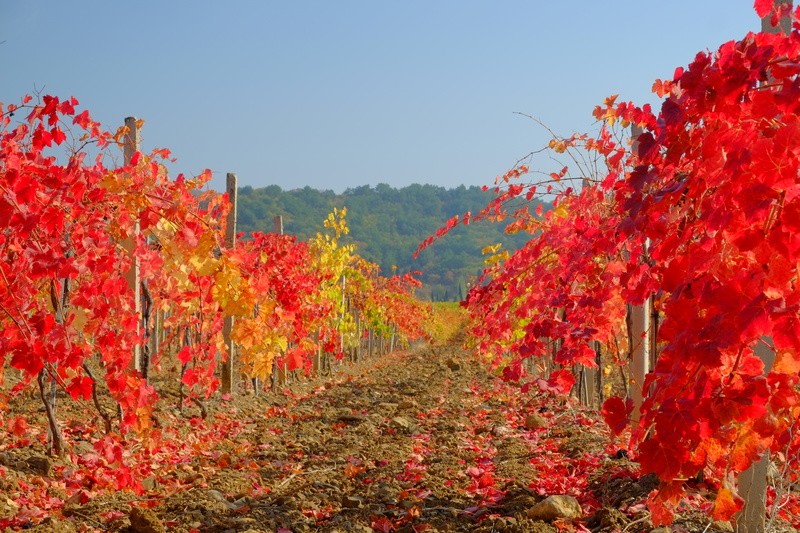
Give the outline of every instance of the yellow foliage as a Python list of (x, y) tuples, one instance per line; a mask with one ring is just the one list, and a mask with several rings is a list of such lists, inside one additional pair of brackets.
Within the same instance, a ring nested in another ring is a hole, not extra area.
[(502, 243), (497, 243), (497, 244), (485, 246), (480, 252), (484, 255), (497, 253), (500, 248), (502, 247)]
[(214, 273), (219, 268), (219, 261), (213, 257), (193, 255), (189, 257), (189, 263), (200, 276), (208, 276)]
[(484, 261), (485, 265), (490, 266), (502, 262), (506, 261), (510, 256), (509, 251), (503, 251), (500, 253), (498, 253), (486, 258)]
[(274, 358), (288, 349), (288, 338), (257, 318), (240, 318), (235, 321), (232, 336), (235, 341), (239, 346), (239, 356), (245, 373), (251, 377), (257, 377), (263, 379), (267, 378), (271, 375)]
[(561, 140), (552, 139), (549, 143), (549, 147), (557, 153), (564, 153), (567, 148), (567, 143)]
[(551, 215), (553, 219), (557, 219), (564, 218), (568, 215), (568, 210), (563, 204), (559, 204), (558, 206), (551, 210), (552, 215)]
[(214, 274), (214, 278), (215, 282), (211, 289), (214, 300), (218, 302), (223, 309), (228, 315), (239, 316), (245, 316), (251, 314), (254, 306), (254, 296), (247, 279), (243, 278), (240, 271), (236, 268), (226, 264), (226, 268), (219, 268)]
[(451, 302), (436, 302), (431, 305), (432, 312), (430, 320), (428, 324), (428, 332), (436, 344), (445, 344), (453, 340), (457, 333), (463, 330), (466, 314), (465, 310), (457, 303)]
[(275, 353), (268, 352), (260, 354), (260, 356), (253, 361), (247, 373), (250, 377), (255, 377), (265, 381), (271, 376), (276, 355)]

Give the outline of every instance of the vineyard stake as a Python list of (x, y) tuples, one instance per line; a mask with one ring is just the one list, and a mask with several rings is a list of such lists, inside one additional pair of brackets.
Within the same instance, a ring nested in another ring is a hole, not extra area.
[[(651, 356), (650, 352), (651, 344), (651, 313), (650, 308), (651, 300), (648, 296), (641, 305), (629, 305), (627, 311), (627, 318), (629, 334), (629, 348), (632, 386), (629, 390), (634, 407), (631, 417), (631, 421), (634, 426), (638, 425), (641, 414), (641, 409), (646, 393), (644, 389), (644, 381), (651, 368)], [(638, 125), (632, 125), (631, 129), (632, 143), (631, 150), (634, 154), (638, 148), (638, 139), (643, 130)]]
[[(759, 460), (755, 462), (746, 470), (739, 475), (738, 484), (738, 491), (745, 503), (743, 508), (736, 516), (736, 533), (763, 533), (766, 528), (766, 509), (768, 468), (770, 463), (769, 451), (765, 451)], [(754, 348), (754, 353), (763, 361), (765, 374), (770, 371), (775, 358), (775, 352), (770, 338), (762, 338)], [(780, 19), (777, 26), (771, 25), (771, 16), (768, 15), (761, 20), (761, 30), (765, 33), (777, 33), (781, 32), (788, 35), (791, 29), (791, 18), (786, 16)], [(792, 5), (792, 0), (775, 0), (774, 5), (779, 6), (785, 4)]]
[[(125, 277), (133, 294), (134, 312), (141, 317), (141, 293), (140, 266), (138, 257), (135, 252), (137, 238), (140, 232), (140, 225), (137, 217), (132, 234), (122, 242), (123, 246), (131, 258), (131, 266)], [(123, 152), (125, 166), (129, 166), (135, 153), (140, 152), (141, 138), (136, 117), (126, 117), (124, 121), (127, 131), (124, 137)], [(142, 371), (141, 348), (138, 339), (133, 348), (132, 366), (137, 371)], [(140, 325), (137, 321), (136, 328), (137, 338), (140, 332)]]
[[(232, 333), (234, 322), (234, 317), (229, 315), (224, 317), (223, 332), (224, 341), (227, 351), (227, 358), (223, 360), (221, 368), (221, 392), (224, 394), (229, 394), (233, 392), (233, 374), (235, 354), (235, 344), (232, 339)], [(231, 250), (235, 247), (236, 237), (237, 211), (237, 177), (235, 173), (228, 173), (226, 179), (226, 189), (230, 204), (230, 209), (227, 216), (225, 243), (226, 248)]]

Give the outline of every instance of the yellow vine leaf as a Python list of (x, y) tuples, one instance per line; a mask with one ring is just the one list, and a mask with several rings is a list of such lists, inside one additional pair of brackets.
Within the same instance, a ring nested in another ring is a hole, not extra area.
[(480, 252), (484, 255), (497, 253), (500, 248), (502, 247), (502, 243), (497, 243), (497, 244), (485, 246)]

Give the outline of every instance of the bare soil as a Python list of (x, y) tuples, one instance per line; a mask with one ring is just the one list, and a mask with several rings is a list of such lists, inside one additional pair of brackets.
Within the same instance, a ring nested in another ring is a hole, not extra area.
[[(208, 442), (194, 443), (197, 453), (172, 464), (152, 451), (154, 470), (140, 480), (140, 492), (101, 489), (88, 483), (81, 491), (67, 481), (77, 467), (67, 459), (50, 459), (36, 441), (26, 447), (0, 441), (0, 522), (6, 518), (8, 531), (25, 529), (44, 532), (113, 531), (137, 533), (176, 532), (266, 532), (475, 531), (479, 532), (652, 531), (643, 501), (656, 485), (655, 478), (639, 476), (637, 465), (627, 460), (592, 413), (533, 390), (524, 392), (490, 374), (455, 342), (445, 346), (425, 346), (337, 368), (332, 376), (295, 384), (290, 391), (208, 400), (208, 421), (175, 413), (174, 391), (165, 395), (158, 414), (165, 424), (184, 421), (175, 438), (188, 438), (200, 426), (211, 428)], [(581, 518), (541, 521), (528, 519), (528, 510), (553, 493), (574, 495), (582, 506)], [(93, 454), (87, 432), (94, 434), (88, 416), (66, 406), (65, 426), (85, 424), (89, 429), (70, 431), (70, 446), (80, 458)], [(733, 531), (688, 508), (673, 527), (673, 531)], [(51, 505), (44, 519), (32, 513), (26, 521), (24, 497), (34, 491), (41, 496), (34, 505)], [(11, 407), (35, 419), (42, 416), (33, 398)]]

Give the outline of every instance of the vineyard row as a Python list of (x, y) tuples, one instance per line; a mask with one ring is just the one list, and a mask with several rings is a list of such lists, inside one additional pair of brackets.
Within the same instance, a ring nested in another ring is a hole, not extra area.
[[(181, 404), (200, 404), (221, 387), (223, 394), (236, 393), (238, 384), (250, 381), (257, 391), (269, 377), (278, 388), (292, 375), (324, 372), (335, 360), (360, 358), (365, 341), (369, 352), (392, 348), (429, 334), (431, 308), (413, 298), (417, 281), (411, 274), (382, 276), (378, 266), (358, 257), (355, 246), (340, 242), (347, 232), (346, 209), (335, 209), (324, 222), (324, 229), (306, 243), (282, 232), (235, 235), (235, 176), (230, 175), (226, 195), (205, 189), (211, 172), (192, 178), (169, 178), (164, 162), (170, 155), (165, 149), (142, 154), (138, 141), (141, 122), (131, 118), (113, 134), (102, 130), (86, 111), (77, 112), (78, 100), (44, 96), (37, 102), (26, 96), (20, 105), (0, 105), (0, 360), (0, 423), (10, 399), (30, 387), (37, 389), (48, 418), (50, 451), (62, 455), (64, 448), (56, 412), (56, 392), (60, 389), (76, 400), (94, 404), (109, 431), (118, 422), (121, 430), (147, 431), (152, 424), (152, 407), (157, 395), (150, 380), (171, 358), (179, 363)], [(116, 413), (104, 409), (97, 397), (106, 391), (115, 400)], [(123, 165), (108, 165), (116, 146), (123, 147)]]

